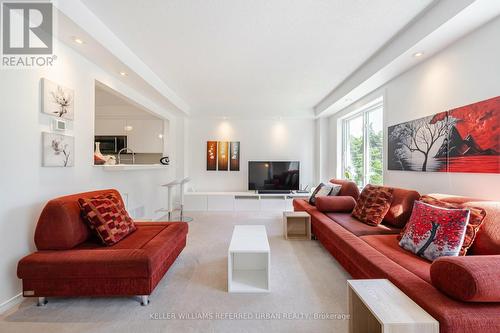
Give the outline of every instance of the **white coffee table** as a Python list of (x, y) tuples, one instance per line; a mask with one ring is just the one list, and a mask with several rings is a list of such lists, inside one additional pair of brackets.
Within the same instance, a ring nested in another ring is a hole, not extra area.
[(228, 292), (233, 293), (265, 293), (270, 292), (270, 249), (265, 226), (261, 225), (235, 225), (232, 237), (228, 252)]
[(437, 321), (423, 309), (387, 279), (368, 279), (366, 280), (348, 280), (348, 289), (349, 309), (351, 317), (349, 331), (351, 333), (376, 333), (380, 332), (401, 333), (439, 333), (439, 322)]

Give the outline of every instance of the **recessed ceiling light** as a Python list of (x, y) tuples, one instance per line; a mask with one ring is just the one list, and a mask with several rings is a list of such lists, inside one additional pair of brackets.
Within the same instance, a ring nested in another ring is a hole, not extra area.
[(417, 58), (422, 56), (425, 54), (422, 52), (417, 52), (413, 54), (413, 57)]
[(84, 42), (81, 38), (75, 37), (72, 38), (74, 42), (81, 45), (82, 44), (84, 44)]
[(127, 74), (129, 73), (122, 71), (121, 70), (120, 75), (125, 77), (129, 75)]

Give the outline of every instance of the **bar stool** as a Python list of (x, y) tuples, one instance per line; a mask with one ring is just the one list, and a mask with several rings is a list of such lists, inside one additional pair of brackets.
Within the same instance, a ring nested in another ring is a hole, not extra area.
[(189, 222), (193, 221), (193, 218), (189, 217), (186, 217), (183, 215), (184, 205), (185, 184), (189, 182), (191, 180), (190, 177), (186, 177), (182, 179), (180, 183), (180, 194), (181, 200), (180, 205), (181, 203), (180, 212), (180, 220), (184, 222)]
[(180, 221), (187, 222), (191, 222), (193, 219), (189, 217), (185, 217), (183, 214), (184, 204), (184, 196), (185, 184), (190, 181), (190, 177), (186, 177), (182, 179), (178, 179), (166, 184), (162, 185), (163, 187), (167, 187), (168, 193), (167, 209), (167, 213), (168, 221), (172, 221), (172, 213), (174, 212), (173, 201), (173, 190), (176, 186), (180, 185)]

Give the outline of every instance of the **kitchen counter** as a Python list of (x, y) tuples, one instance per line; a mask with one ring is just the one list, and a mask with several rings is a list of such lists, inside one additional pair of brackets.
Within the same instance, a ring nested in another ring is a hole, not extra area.
[(101, 167), (106, 171), (129, 171), (144, 170), (163, 169), (168, 167), (167, 165), (157, 164), (118, 164), (116, 165), (96, 165), (97, 167)]

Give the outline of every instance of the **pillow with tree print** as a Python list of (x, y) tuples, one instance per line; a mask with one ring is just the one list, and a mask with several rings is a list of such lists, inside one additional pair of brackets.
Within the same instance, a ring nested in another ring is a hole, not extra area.
[(468, 224), (470, 213), (468, 209), (452, 209), (433, 206), (420, 201), (415, 201), (412, 213), (401, 239), (399, 245), (403, 248), (431, 261), (442, 256), (458, 256), (465, 238), (467, 224)]

